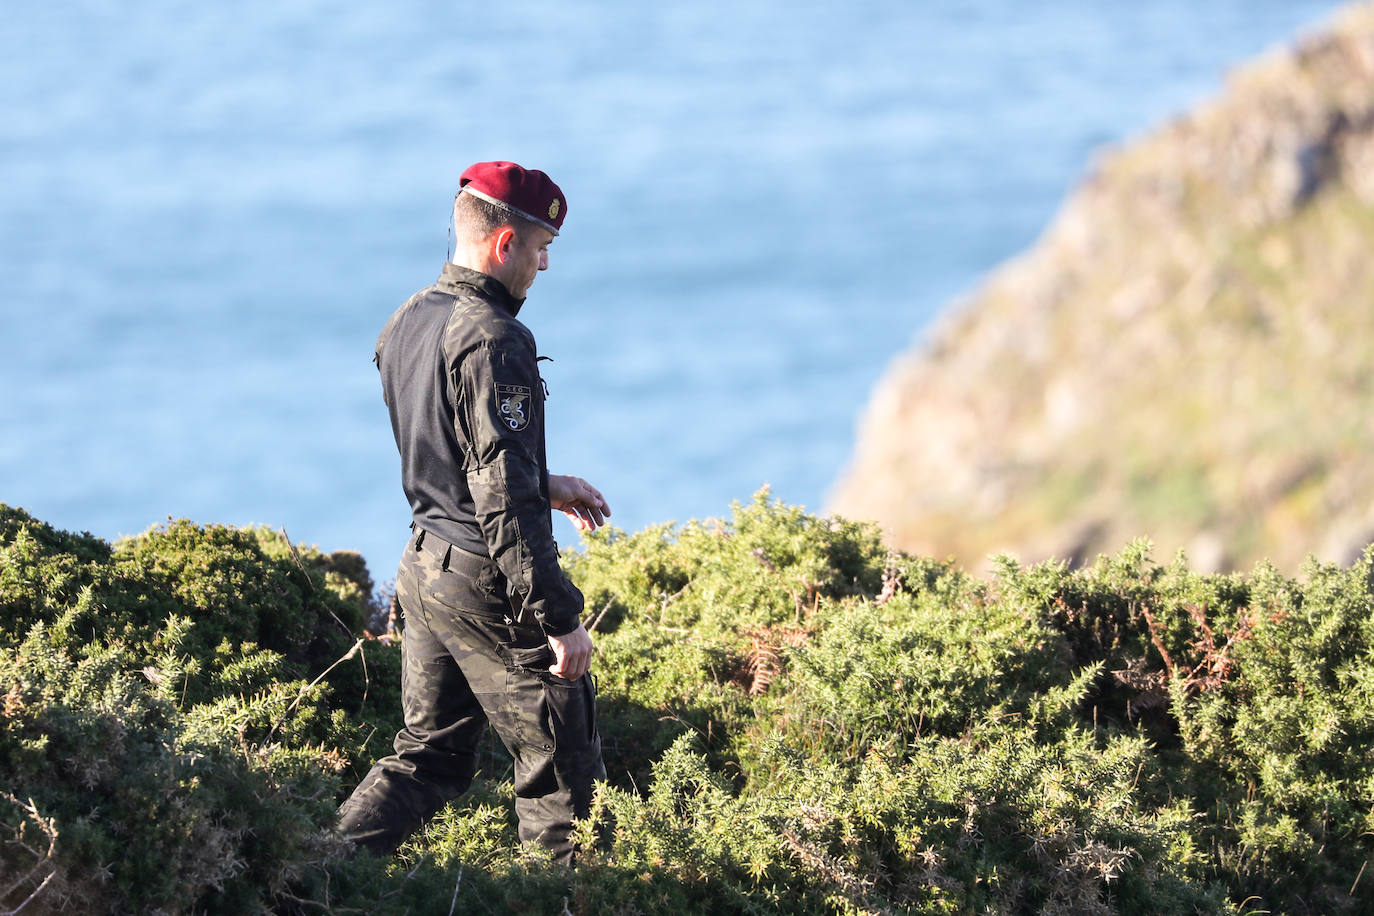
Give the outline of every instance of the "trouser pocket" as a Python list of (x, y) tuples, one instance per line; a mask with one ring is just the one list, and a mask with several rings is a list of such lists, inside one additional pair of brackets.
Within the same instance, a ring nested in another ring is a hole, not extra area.
[(524, 669), (532, 671), (546, 671), (556, 662), (556, 657), (546, 638), (542, 645), (525, 647), (511, 646), (506, 648), (508, 663), (511, 667)]
[(545, 672), (537, 676), (543, 682), (551, 729), (554, 736), (556, 750), (564, 750), (575, 755), (582, 755), (597, 749), (597, 737), (595, 691), (590, 674), (585, 674), (574, 682)]
[(556, 758), (555, 765), (561, 770), (568, 766), (575, 770), (586, 768), (588, 757), (600, 761), (594, 685), (589, 674), (572, 681), (555, 675), (548, 670), (556, 663), (556, 656), (543, 630), (515, 625), (497, 648), (506, 667), (508, 706), (520, 743), (531, 751)]

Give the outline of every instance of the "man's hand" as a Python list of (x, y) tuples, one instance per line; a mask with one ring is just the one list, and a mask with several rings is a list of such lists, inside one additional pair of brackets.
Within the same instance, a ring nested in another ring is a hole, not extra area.
[(549, 486), (552, 508), (562, 511), (579, 530), (590, 531), (605, 524), (605, 517), (611, 515), (611, 510), (601, 493), (581, 478), (567, 475), (549, 475)]
[(553, 675), (570, 680), (577, 680), (589, 670), (593, 646), (592, 639), (583, 625), (579, 624), (577, 629), (560, 637), (552, 636), (547, 637), (556, 659), (555, 663), (549, 670)]

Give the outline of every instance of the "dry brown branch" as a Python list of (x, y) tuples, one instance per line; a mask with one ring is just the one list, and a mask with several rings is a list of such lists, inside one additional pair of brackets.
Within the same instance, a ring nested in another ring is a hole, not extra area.
[(320, 902), (302, 898), (284, 891), (280, 891), (277, 896), (301, 906), (317, 907), (324, 912), (329, 914), (344, 913), (364, 913), (365, 911), (354, 908), (340, 907), (324, 902)]
[(667, 606), (673, 601), (685, 593), (688, 588), (692, 585), (692, 581), (690, 580), (677, 591), (670, 595), (665, 593), (660, 593), (660, 605), (658, 617), (658, 623), (662, 625)]
[(463, 867), (460, 865), (458, 872), (449, 912), (449, 916), (453, 916), (456, 907), (456, 903), (463, 878)]
[(305, 577), (306, 588), (308, 594), (313, 594), (314, 587), (307, 570), (295, 546), (284, 527), (280, 527), (279, 529), (293, 559), (295, 563)]
[(608, 599), (606, 603), (598, 613), (594, 615), (586, 627), (588, 633), (595, 632), (614, 603), (614, 597)]
[[(1250, 614), (1242, 610), (1235, 631), (1224, 635), (1224, 643), (1218, 646), (1218, 636), (1207, 620), (1205, 609), (1197, 605), (1188, 605), (1186, 609), (1193, 622), (1196, 631), (1188, 647), (1187, 672), (1182, 678), (1185, 690), (1191, 695), (1217, 689), (1228, 679), (1234, 669), (1231, 652), (1238, 643), (1250, 637), (1253, 622)], [(1166, 680), (1172, 680), (1181, 673), (1181, 668), (1164, 646), (1161, 627), (1149, 608), (1142, 606), (1140, 610), (1148, 629), (1151, 641), (1164, 663)]]
[[(35, 864), (0, 891), (0, 900), (5, 900), (34, 882), (38, 883), (16, 907), (3, 911), (0, 916), (16, 916), (38, 897), (50, 885), (57, 873), (55, 855), (59, 834), (54, 819), (42, 817), (31, 797), (25, 804), (9, 793), (0, 792), (0, 796), (24, 812), (24, 821), (18, 828), (8, 828), (13, 834), (13, 838), (6, 840), (5, 845), (17, 847), (35, 858)], [(46, 850), (36, 849), (27, 842), (25, 827), (30, 823), (35, 825), (40, 835), (48, 841)]]
[(1232, 673), (1235, 664), (1229, 655), (1237, 643), (1250, 637), (1252, 622), (1249, 614), (1242, 609), (1235, 631), (1227, 635), (1224, 645), (1217, 647), (1215, 633), (1207, 622), (1202, 607), (1190, 606), (1188, 610), (1199, 630), (1192, 647), (1201, 657), (1190, 673), (1187, 683), (1189, 689), (1201, 692), (1217, 689)]
[(800, 581), (806, 597), (806, 603), (803, 602), (802, 593), (792, 591), (796, 613), (796, 621), (800, 624), (804, 618), (809, 619), (813, 617), (818, 608), (820, 599), (819, 586), (803, 575)]
[(366, 634), (384, 644), (391, 644), (397, 641), (401, 632), (402, 616), (394, 581), (389, 581), (382, 584), (377, 593), (369, 600), (369, 611), (364, 627)]
[(878, 596), (874, 600), (876, 604), (880, 606), (895, 597), (903, 582), (903, 575), (896, 561), (898, 554), (894, 551), (889, 550), (886, 556), (884, 570), (882, 576), (882, 588)]
[(1163, 660), (1166, 674), (1170, 680), (1174, 677), (1175, 666), (1170, 654), (1163, 644), (1160, 627), (1149, 607), (1142, 605), (1139, 610), (1146, 622), (1151, 641)]
[[(789, 828), (783, 832), (783, 837), (790, 852), (806, 867), (818, 873), (824, 878), (842, 889), (850, 898), (850, 902), (857, 905), (872, 888), (875, 880), (871, 876), (862, 878), (854, 874), (838, 861), (823, 850), (818, 848), (799, 835), (795, 830)], [(860, 912), (868, 912), (867, 907), (860, 907)]]
[(266, 744), (281, 724), (299, 704), (303, 698), (331, 672), (341, 664), (349, 660), (361, 651), (365, 638), (359, 637), (347, 652), (327, 668), (311, 682), (300, 689), (296, 698), (273, 724), (262, 744)]
[(386, 641), (395, 641), (396, 635), (400, 630), (402, 614), (398, 596), (393, 585), (387, 601), (388, 606), (385, 631), (380, 638)]

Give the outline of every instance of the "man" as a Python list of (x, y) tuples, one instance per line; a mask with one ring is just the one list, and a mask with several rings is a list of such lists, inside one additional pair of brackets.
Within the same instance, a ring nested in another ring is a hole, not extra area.
[(405, 727), (394, 739), (394, 754), (378, 761), (340, 809), (340, 829), (358, 845), (388, 855), (443, 804), (468, 789), (475, 772), (477, 745), (489, 721), (512, 755), (520, 838), (549, 849), (559, 861), (572, 861), (572, 820), (587, 816), (594, 782), (604, 776), (589, 667), (593, 642), (580, 621), (583, 596), (560, 570), (550, 511), (560, 509), (581, 529), (596, 529), (611, 511), (600, 493), (580, 478), (548, 475), (544, 439), (544, 391), (533, 335), (515, 318), (538, 271), (548, 268), (548, 250), (568, 212), (562, 192), (544, 173), (507, 162), (483, 162), (463, 172), (453, 211), (455, 251), (436, 284), (417, 293), (393, 315), (380, 334), (375, 356), (402, 464), (402, 483), (413, 510), (412, 531), (397, 574), (396, 593), (404, 622), (402, 687)]

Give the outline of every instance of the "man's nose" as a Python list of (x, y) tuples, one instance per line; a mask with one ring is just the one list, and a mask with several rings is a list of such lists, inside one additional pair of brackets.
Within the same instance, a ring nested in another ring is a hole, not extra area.
[(538, 270), (545, 270), (548, 268), (549, 260), (547, 253), (541, 253)]

